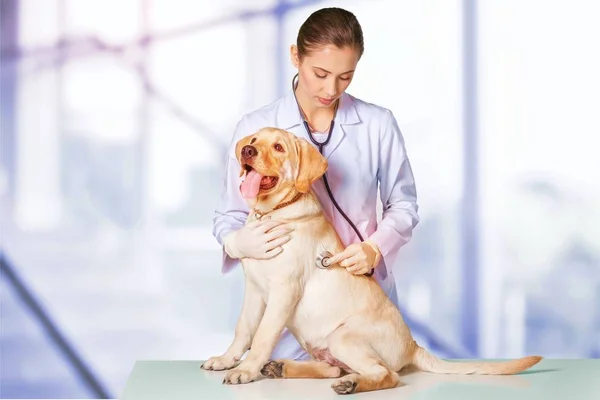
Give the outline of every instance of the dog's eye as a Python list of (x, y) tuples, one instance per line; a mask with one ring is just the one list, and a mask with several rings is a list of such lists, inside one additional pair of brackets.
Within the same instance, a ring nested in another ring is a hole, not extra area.
[(277, 142), (274, 146), (275, 149), (280, 152), (283, 152), (284, 150), (282, 145), (278, 143)]
[(252, 138), (250, 142), (250, 144), (253, 144), (256, 140), (256, 138)]

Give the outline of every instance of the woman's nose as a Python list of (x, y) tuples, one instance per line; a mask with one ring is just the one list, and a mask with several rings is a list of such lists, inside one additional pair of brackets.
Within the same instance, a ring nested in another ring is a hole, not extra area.
[(330, 97), (334, 97), (337, 93), (337, 83), (335, 79), (330, 81), (326, 88), (326, 94)]
[(335, 86), (330, 88), (329, 87), (326, 91), (326, 93), (329, 97), (333, 97), (337, 95), (337, 90)]

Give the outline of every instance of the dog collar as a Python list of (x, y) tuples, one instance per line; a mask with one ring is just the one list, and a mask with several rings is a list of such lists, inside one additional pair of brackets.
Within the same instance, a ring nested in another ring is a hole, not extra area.
[(271, 210), (266, 212), (261, 212), (255, 208), (253, 208), (255, 218), (259, 220), (263, 218), (266, 215), (274, 211), (285, 207), (297, 201), (302, 195), (302, 193), (298, 192), (291, 200), (281, 203), (276, 206)]

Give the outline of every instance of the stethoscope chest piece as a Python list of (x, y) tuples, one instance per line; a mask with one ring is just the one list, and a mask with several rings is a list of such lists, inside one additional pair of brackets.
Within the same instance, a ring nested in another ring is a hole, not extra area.
[(330, 264), (329, 265), (329, 260), (333, 255), (329, 251), (325, 251), (323, 252), (317, 256), (316, 262), (316, 266), (321, 269), (325, 269), (329, 268)]

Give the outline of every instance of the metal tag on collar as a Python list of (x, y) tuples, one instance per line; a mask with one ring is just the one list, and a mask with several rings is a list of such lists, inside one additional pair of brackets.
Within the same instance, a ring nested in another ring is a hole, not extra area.
[(260, 220), (265, 219), (270, 220), (271, 218), (271, 216), (270, 215), (262, 214), (258, 213), (260, 212), (255, 212), (254, 215), (255, 219)]

